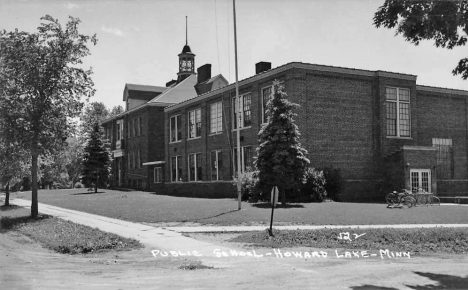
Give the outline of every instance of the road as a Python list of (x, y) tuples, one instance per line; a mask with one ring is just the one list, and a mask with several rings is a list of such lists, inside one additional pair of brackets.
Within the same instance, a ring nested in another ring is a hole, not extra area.
[[(345, 257), (345, 250), (338, 249), (338, 258), (334, 249), (313, 249), (307, 248), (281, 249), (282, 258), (274, 249), (261, 249), (247, 248), (243, 245), (227, 242), (222, 236), (197, 237), (220, 247), (245, 252), (249, 252), (262, 257), (233, 257), (233, 252), (229, 252), (219, 258), (211, 257), (173, 257), (170, 253), (165, 258), (157, 254), (157, 249), (145, 248), (131, 251), (74, 256), (55, 253), (43, 248), (23, 235), (11, 231), (0, 233), (0, 289), (468, 289), (468, 255), (463, 255), (399, 258), (378, 255), (365, 258), (359, 252), (360, 258), (350, 252), (351, 257)], [(183, 270), (180, 266), (199, 268), (199, 264), (214, 268)], [(286, 253), (295, 251), (299, 257), (286, 257)], [(320, 250), (328, 253), (326, 257), (321, 257)], [(309, 253), (310, 257), (305, 255), (305, 251)]]

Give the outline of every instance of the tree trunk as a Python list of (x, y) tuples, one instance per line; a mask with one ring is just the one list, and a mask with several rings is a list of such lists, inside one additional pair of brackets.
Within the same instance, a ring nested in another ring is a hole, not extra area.
[(38, 181), (37, 177), (38, 163), (38, 156), (37, 152), (33, 152), (32, 155), (32, 164), (31, 168), (32, 182), (32, 190), (31, 211), (31, 217), (37, 217), (38, 215)]
[(5, 204), (3, 205), (8, 206), (10, 205), (9, 201), (10, 195), (10, 183), (9, 180), (6, 184), (5, 191)]
[(97, 173), (96, 175), (95, 188), (94, 189), (96, 194), (98, 189), (99, 174)]

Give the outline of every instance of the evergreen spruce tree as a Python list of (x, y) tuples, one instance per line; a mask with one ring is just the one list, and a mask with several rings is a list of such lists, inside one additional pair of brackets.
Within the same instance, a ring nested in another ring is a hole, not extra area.
[(88, 139), (88, 141), (84, 150), (82, 176), (82, 183), (89, 188), (94, 185), (94, 192), (97, 193), (98, 187), (105, 187), (109, 178), (111, 161), (110, 154), (102, 140), (102, 135), (99, 126), (96, 122), (93, 127), (93, 130)]
[(296, 115), (292, 110), (300, 106), (289, 101), (282, 85), (277, 80), (273, 84), (273, 96), (267, 104), (267, 112), (268, 120), (267, 124), (263, 126), (259, 133), (259, 140), (260, 144), (257, 150), (257, 159), (253, 162), (259, 171), (259, 178), (260, 182), (269, 186), (278, 186), (283, 206), (286, 202), (285, 190), (293, 188), (301, 185), (303, 180), (305, 171), (310, 161), (306, 157), (307, 151), (300, 146), (299, 139), (300, 134), (298, 128), (293, 119)]

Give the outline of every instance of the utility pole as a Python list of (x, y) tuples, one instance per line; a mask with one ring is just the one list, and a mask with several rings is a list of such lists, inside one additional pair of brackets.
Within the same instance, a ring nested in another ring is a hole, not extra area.
[(234, 33), (235, 55), (235, 62), (236, 94), (236, 100), (238, 105), (237, 116), (237, 155), (237, 176), (238, 206), (238, 210), (241, 210), (241, 186), (242, 186), (240, 177), (241, 173), (241, 157), (240, 138), (241, 116), (241, 102), (239, 96), (238, 72), (237, 46), (236, 20), (235, 0), (233, 0), (233, 13)]

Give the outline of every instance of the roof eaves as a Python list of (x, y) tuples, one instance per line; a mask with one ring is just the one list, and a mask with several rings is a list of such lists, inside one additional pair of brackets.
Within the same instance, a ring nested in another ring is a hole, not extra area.
[(427, 86), (421, 85), (417, 85), (416, 88), (417, 90), (424, 91), (439, 93), (452, 94), (466, 96), (468, 96), (468, 91), (464, 90), (453, 89), (440, 87)]

